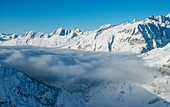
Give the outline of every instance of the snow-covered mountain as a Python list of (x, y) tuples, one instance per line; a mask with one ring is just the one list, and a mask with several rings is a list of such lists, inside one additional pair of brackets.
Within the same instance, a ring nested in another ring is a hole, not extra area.
[(19, 106), (54, 106), (59, 107), (57, 106), (68, 107), (74, 107), (85, 106), (82, 102), (65, 91), (61, 89), (52, 87), (48, 87), (37, 81), (30, 78), (23, 73), (15, 70), (13, 69), (8, 68), (4, 66), (0, 65), (0, 105), (1, 107), (5, 107), (12, 106), (10, 107)]
[[(116, 25), (107, 24), (94, 31), (83, 32), (76, 28), (72, 30), (68, 30), (61, 28), (49, 34), (46, 34), (41, 32), (29, 31), (22, 35), (12, 34), (0, 34), (0, 89), (0, 106), (18, 105), (25, 106), (64, 106), (68, 107), (72, 106), (77, 107), (85, 106), (83, 102), (89, 106), (114, 106), (119, 107), (124, 106), (131, 107), (135, 106), (140, 107), (169, 107), (170, 105), (170, 59), (170, 13), (166, 16), (151, 16), (143, 20), (134, 19), (131, 23), (127, 23)], [(103, 52), (83, 52), (85, 51), (105, 51)], [(59, 48), (69, 48), (67, 49), (57, 49)]]
[(128, 23), (117, 25), (112, 25), (108, 24), (103, 26), (98, 29), (93, 31), (83, 32), (76, 28), (72, 30), (68, 30), (61, 28), (49, 34), (45, 34), (40, 32), (30, 31), (25, 33), (25, 34), (18, 36), (15, 40), (14, 38), (10, 39), (5, 39), (5, 41), (1, 41), (1, 46), (7, 46), (28, 45), (36, 46), (49, 47), (56, 47), (63, 48), (78, 49), (88, 51), (96, 51), (117, 52), (121, 52), (128, 51), (140, 53), (144, 53), (149, 51), (153, 49), (163, 47), (169, 43), (170, 39), (170, 19), (169, 15), (165, 16), (160, 15), (162, 16), (151, 16), (146, 19), (138, 21), (136, 19), (131, 22), (132, 23)]

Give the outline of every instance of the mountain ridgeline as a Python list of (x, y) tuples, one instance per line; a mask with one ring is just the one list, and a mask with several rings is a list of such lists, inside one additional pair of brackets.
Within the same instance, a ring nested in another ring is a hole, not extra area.
[(59, 28), (59, 29), (49, 34), (46, 34), (41, 32), (29, 31), (22, 35), (12, 34), (1, 34), (0, 37), (0, 45), (3, 46), (8, 46), (29, 45), (33, 46), (50, 47), (57, 47), (62, 48), (77, 49), (87, 51), (95, 51), (116, 52), (129, 52), (144, 53), (156, 48), (160, 48), (163, 47), (169, 43), (170, 39), (170, 15), (164, 16), (160, 15), (162, 16), (151, 16), (143, 20), (137, 21), (139, 20), (134, 19), (131, 23), (127, 23), (116, 25), (104, 25), (98, 29), (93, 31), (83, 32), (76, 28), (72, 30), (67, 30), (63, 28)]

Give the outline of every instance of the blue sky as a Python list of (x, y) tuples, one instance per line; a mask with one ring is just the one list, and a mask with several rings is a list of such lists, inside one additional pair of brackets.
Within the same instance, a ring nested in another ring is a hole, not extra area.
[(0, 33), (14, 33), (21, 34), (27, 31), (36, 30), (34, 31), (49, 33), (61, 27), (67, 29), (71, 29), (78, 28), (83, 31), (94, 30), (105, 24), (118, 24), (127, 22), (131, 22), (135, 18), (140, 20), (152, 15), (167, 15), (170, 11), (170, 0), (164, 0), (160, 1), (156, 0), (0, 0)]

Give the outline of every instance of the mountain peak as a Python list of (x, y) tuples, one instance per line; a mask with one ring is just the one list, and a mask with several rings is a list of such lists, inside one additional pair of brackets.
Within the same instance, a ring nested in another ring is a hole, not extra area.
[(31, 30), (33, 31), (28, 31), (29, 34), (33, 33), (37, 33), (38, 32)]
[(137, 21), (139, 20), (135, 19), (130, 23), (132, 23), (139, 22)]
[(170, 13), (165, 17), (169, 17), (170, 19)]
[(56, 30), (58, 31), (66, 30), (63, 28), (59, 28), (59, 29)]
[(156, 16), (152, 15), (153, 16), (148, 17), (148, 19), (153, 20), (154, 20), (161, 23), (165, 23), (166, 19), (167, 20), (165, 16), (161, 15), (160, 16)]
[(72, 30), (74, 33), (78, 33), (82, 31), (81, 30), (77, 28), (75, 28)]
[(57, 35), (64, 36), (70, 33), (71, 31), (72, 30), (67, 30), (63, 28), (60, 28), (58, 29), (49, 35)]
[(112, 26), (111, 24), (106, 24), (102, 26), (99, 28), (99, 30), (102, 29), (108, 28)]

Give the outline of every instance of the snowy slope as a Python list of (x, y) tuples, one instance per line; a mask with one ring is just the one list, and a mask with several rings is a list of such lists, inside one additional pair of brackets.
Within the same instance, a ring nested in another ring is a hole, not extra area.
[(19, 36), (17, 39), (14, 39), (7, 41), (0, 42), (2, 46), (6, 46), (27, 45), (37, 46), (48, 47), (56, 47), (65, 48), (78, 49), (88, 51), (96, 51), (117, 52), (122, 52), (127, 51), (140, 53), (144, 53), (151, 50), (156, 48), (163, 47), (167, 44), (169, 43), (170, 37), (170, 20), (169, 15), (165, 16), (160, 15), (162, 16), (151, 16), (146, 19), (138, 21), (134, 19), (131, 23), (127, 23), (118, 25), (104, 25), (100, 28), (94, 31), (82, 32), (78, 29), (76, 28), (72, 30), (68, 30), (61, 28), (49, 34), (45, 34), (40, 32), (31, 31)]
[(35, 80), (31, 79), (23, 73), (17, 71), (13, 69), (8, 68), (1, 65), (0, 66), (0, 105), (1, 107), (14, 106), (54, 106), (71, 107), (76, 107), (81, 106), (81, 107), (85, 106), (81, 101), (76, 98), (73, 97), (65, 91), (62, 90), (58, 88), (50, 88), (40, 83)]
[(163, 72), (161, 73), (165, 72), (169, 74), (170, 74), (170, 44), (166, 45), (166, 46), (162, 48), (158, 48), (146, 53), (139, 55), (140, 58), (141, 56), (144, 60), (145, 61), (144, 64), (151, 67), (156, 68), (161, 71)]

